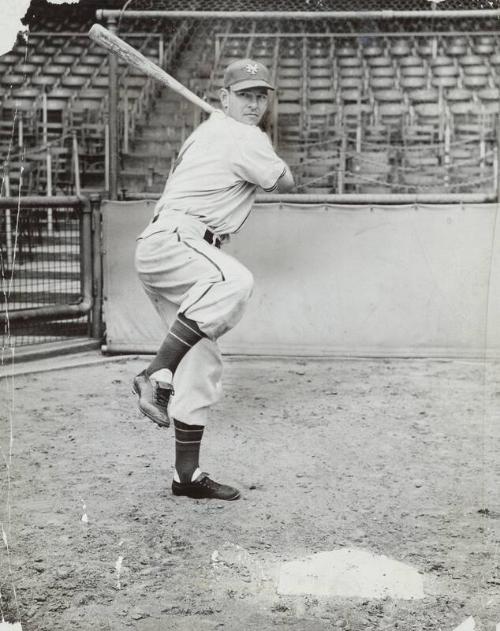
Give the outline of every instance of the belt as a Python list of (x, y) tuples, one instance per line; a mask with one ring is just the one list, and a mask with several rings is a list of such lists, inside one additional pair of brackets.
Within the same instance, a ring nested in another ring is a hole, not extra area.
[(217, 248), (221, 248), (221, 241), (219, 237), (218, 237), (208, 229), (207, 229), (204, 234), (203, 239), (209, 243), (209, 244), (213, 245)]
[[(210, 244), (217, 248), (221, 248), (221, 239), (208, 229), (207, 228), (203, 236), (203, 239)], [(151, 223), (155, 223), (159, 217), (159, 212), (158, 214), (154, 216), (151, 222)]]

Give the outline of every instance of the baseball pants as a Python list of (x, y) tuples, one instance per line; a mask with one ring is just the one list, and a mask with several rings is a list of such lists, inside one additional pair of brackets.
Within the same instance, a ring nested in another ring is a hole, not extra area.
[(147, 236), (142, 235), (138, 240), (135, 259), (136, 269), (144, 289), (160, 316), (167, 332), (170, 325), (179, 313), (195, 321), (206, 336), (191, 349), (182, 360), (174, 375), (174, 394), (170, 406), (170, 413), (172, 417), (187, 424), (206, 425), (209, 408), (221, 397), (222, 358), (217, 342), (218, 338), (236, 325), (241, 318), (253, 289), (253, 278), (250, 272), (234, 258), (204, 240), (206, 226), (196, 219), (173, 211), (171, 218), (163, 218), (157, 232), (153, 232), (154, 224)]

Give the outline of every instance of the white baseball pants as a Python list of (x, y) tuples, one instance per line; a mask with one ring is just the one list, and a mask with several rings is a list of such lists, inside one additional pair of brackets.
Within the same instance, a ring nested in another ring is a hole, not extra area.
[(196, 322), (207, 337), (198, 342), (184, 357), (174, 375), (174, 395), (171, 401), (170, 413), (172, 417), (187, 424), (206, 425), (209, 409), (221, 396), (222, 361), (217, 339), (237, 324), (252, 293), (253, 278), (250, 272), (234, 258), (206, 242), (203, 237), (207, 228), (203, 223), (189, 216), (174, 213), (166, 221), (163, 217), (157, 232), (153, 232), (154, 224), (150, 226), (151, 232), (139, 238), (135, 256), (136, 269), (143, 286), (165, 325), (166, 332), (179, 312)]

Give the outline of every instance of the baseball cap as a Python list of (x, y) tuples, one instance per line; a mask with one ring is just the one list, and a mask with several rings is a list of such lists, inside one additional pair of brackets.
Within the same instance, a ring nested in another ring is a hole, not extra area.
[(245, 58), (231, 63), (226, 67), (224, 74), (224, 88), (232, 87), (237, 91), (255, 87), (264, 87), (273, 90), (275, 88), (271, 85), (269, 73), (266, 67), (262, 64), (249, 58)]

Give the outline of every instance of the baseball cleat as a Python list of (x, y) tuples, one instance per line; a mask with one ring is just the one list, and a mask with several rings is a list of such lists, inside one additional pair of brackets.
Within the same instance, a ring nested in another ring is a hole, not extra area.
[(158, 425), (162, 427), (169, 427), (170, 421), (167, 408), (170, 398), (174, 392), (172, 384), (164, 382), (159, 382), (154, 379), (149, 377), (142, 372), (134, 378), (133, 385), (133, 392), (139, 396), (139, 408), (142, 413)]
[(172, 491), (174, 495), (181, 496), (185, 496), (196, 499), (215, 499), (231, 501), (236, 500), (240, 498), (240, 492), (235, 488), (228, 485), (220, 484), (210, 479), (206, 473), (203, 473), (194, 481), (186, 483), (172, 482)]

